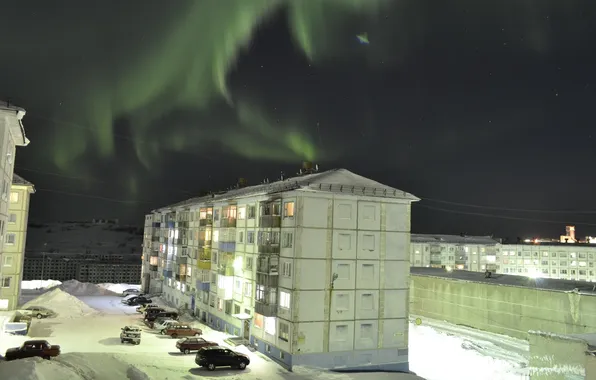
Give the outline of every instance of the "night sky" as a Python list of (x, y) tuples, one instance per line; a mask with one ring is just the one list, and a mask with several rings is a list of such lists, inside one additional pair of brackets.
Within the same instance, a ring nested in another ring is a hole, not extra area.
[[(102, 217), (142, 224), (142, 215), (154, 208), (191, 197), (202, 191), (224, 189), (243, 176), (253, 183), (295, 173), (303, 160), (311, 160), (324, 169), (342, 167), (426, 199), (413, 207), (413, 232), (487, 234), (512, 237), (563, 234), (565, 223), (576, 223), (579, 236), (596, 235), (595, 186), (594, 106), (596, 98), (596, 2), (561, 0), (452, 1), (312, 0), (177, 0), (167, 7), (163, 1), (73, 1), (21, 0), (2, 2), (0, 65), (0, 97), (27, 109), (24, 125), (32, 144), (17, 151), (16, 172), (36, 184), (38, 191), (32, 198), (31, 219), (50, 221)], [(366, 32), (368, 45), (357, 39)]]

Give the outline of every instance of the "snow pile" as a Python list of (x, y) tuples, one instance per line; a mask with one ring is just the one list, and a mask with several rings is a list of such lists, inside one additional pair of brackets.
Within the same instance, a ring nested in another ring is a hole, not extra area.
[(143, 380), (149, 380), (148, 376), (137, 368), (118, 359), (115, 355), (102, 353), (68, 353), (59, 356), (53, 360), (44, 360), (40, 358), (32, 358), (0, 363), (0, 378), (8, 380), (14, 379), (23, 380), (93, 380), (116, 379)]
[(33, 280), (29, 281), (22, 281), (21, 284), (21, 289), (24, 290), (48, 289), (58, 286), (62, 284), (62, 282), (55, 280)]
[(26, 303), (22, 308), (24, 309), (31, 306), (43, 306), (56, 312), (59, 318), (73, 318), (90, 315), (99, 313), (98, 311), (90, 307), (86, 304), (70, 294), (63, 291), (59, 288), (55, 288)]
[(303, 366), (293, 366), (292, 369), (293, 374), (299, 376), (299, 379), (320, 380), (357, 380), (361, 379), (363, 380), (367, 379), (384, 380), (425, 380), (413, 374), (406, 373), (384, 372), (372, 372), (350, 373), (342, 373), (322, 370), (320, 369)]
[(121, 294), (126, 290), (131, 289), (135, 289), (140, 290), (141, 286), (137, 284), (138, 285), (128, 284), (118, 284), (106, 283), (98, 284), (98, 286), (114, 293)]
[(58, 288), (72, 295), (77, 296), (90, 296), (115, 295), (117, 294), (99, 285), (90, 283), (83, 283), (76, 280), (69, 280), (62, 283)]

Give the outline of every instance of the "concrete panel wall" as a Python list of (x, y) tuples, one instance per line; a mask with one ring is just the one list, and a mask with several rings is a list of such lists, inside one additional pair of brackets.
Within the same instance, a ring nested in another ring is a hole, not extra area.
[(526, 340), (528, 331), (533, 330), (545, 331), (561, 334), (591, 333), (596, 331), (596, 297), (569, 292), (552, 291), (482, 283), (410, 274), (410, 314), (432, 318), (518, 338)]
[(593, 371), (593, 366), (596, 361), (595, 357), (587, 353), (588, 349), (588, 344), (583, 340), (571, 337), (533, 331), (528, 334), (528, 338), (530, 347), (530, 358), (529, 363), (531, 380), (589, 380), (595, 378), (596, 373), (588, 371)]

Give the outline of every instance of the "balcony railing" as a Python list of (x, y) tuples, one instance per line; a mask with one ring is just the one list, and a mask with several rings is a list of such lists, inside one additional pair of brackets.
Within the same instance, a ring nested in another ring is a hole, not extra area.
[(208, 282), (201, 282), (200, 280), (196, 280), (196, 289), (201, 291), (208, 292), (210, 291), (210, 283)]
[(206, 226), (211, 225), (213, 224), (213, 220), (212, 216), (208, 216), (208, 217), (204, 219), (200, 219), (199, 221), (199, 225), (202, 226)]
[(229, 227), (236, 227), (236, 218), (221, 218), (220, 223), (220, 227), (224, 228)]
[(152, 225), (152, 227), (157, 228), (158, 228), (162, 225), (161, 224), (160, 222), (153, 222)]
[(164, 269), (163, 272), (163, 276), (167, 278), (172, 278), (172, 270), (168, 269)]
[(160, 241), (160, 237), (158, 236), (152, 236), (151, 240), (153, 241), (151, 242), (158, 242)]
[(153, 257), (158, 257), (159, 255), (159, 251), (157, 250), (151, 250), (150, 252), (150, 256)]
[(176, 223), (178, 228), (188, 228), (189, 226), (189, 222), (187, 221), (179, 221), (177, 222)]
[(442, 250), (440, 246), (431, 246), (430, 248), (430, 252), (433, 253), (440, 253)]
[(277, 305), (275, 304), (268, 304), (257, 300), (256, 302), (255, 300), (255, 313), (260, 314), (266, 317), (273, 317), (277, 316)]
[(222, 242), (220, 241), (218, 245), (219, 250), (222, 252), (228, 252), (232, 253), (235, 252), (236, 247), (236, 243), (234, 242)]
[(186, 282), (186, 277), (187, 277), (186, 275), (176, 274), (176, 280), (182, 282)]
[(201, 247), (210, 247), (212, 244), (212, 240), (199, 240), (198, 244), (200, 248)]
[(269, 228), (273, 228), (280, 227), (281, 225), (281, 216), (277, 215), (262, 215), (259, 219), (259, 225), (260, 227)]
[(158, 266), (156, 265), (150, 265), (149, 268), (150, 271), (156, 271), (158, 270)]
[(279, 254), (280, 252), (280, 245), (278, 244), (260, 244), (258, 247), (258, 253), (263, 254)]
[(233, 266), (229, 265), (224, 265), (226, 266), (220, 266), (217, 271), (219, 275), (228, 276), (234, 276), (234, 270)]

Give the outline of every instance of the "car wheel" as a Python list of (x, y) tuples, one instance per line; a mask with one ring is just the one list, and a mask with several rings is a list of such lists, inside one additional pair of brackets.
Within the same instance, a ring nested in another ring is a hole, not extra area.
[(165, 330), (161, 330), (160, 333), (161, 335), (165, 335)]
[(210, 371), (214, 371), (216, 368), (215, 364), (211, 363), (210, 362), (207, 366), (207, 369)]
[(201, 336), (201, 333), (196, 333), (195, 336), (197, 337)]
[(238, 369), (243, 370), (245, 369), (247, 365), (246, 366), (246, 362), (243, 361), (238, 364)]
[(175, 337), (176, 339), (178, 335), (175, 333), (174, 333), (170, 336), (175, 339)]
[(190, 354), (190, 349), (186, 348), (188, 349), (184, 349), (184, 354)]
[(43, 315), (41, 314), (37, 314), (36, 318), (37, 316), (37, 319), (42, 319), (43, 317)]
[(121, 343), (122, 343), (126, 342), (122, 339), (121, 338)]

